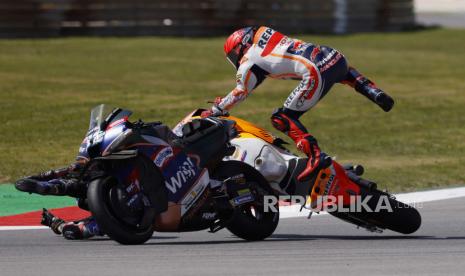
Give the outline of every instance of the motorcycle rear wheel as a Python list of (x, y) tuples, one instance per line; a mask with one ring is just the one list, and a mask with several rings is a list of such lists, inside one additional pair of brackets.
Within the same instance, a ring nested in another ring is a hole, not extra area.
[(218, 166), (214, 173), (214, 179), (223, 180), (239, 174), (243, 174), (249, 188), (257, 199), (249, 204), (238, 207), (235, 211), (233, 217), (230, 222), (226, 227), (233, 234), (245, 240), (252, 241), (256, 241), (263, 240), (273, 234), (279, 222), (279, 209), (278, 204), (275, 205), (276, 211), (264, 212), (263, 205), (263, 196), (274, 196), (273, 192), (266, 179), (254, 168), (242, 162), (236, 161), (224, 161)]
[(141, 229), (136, 226), (126, 223), (118, 217), (110, 202), (110, 191), (119, 183), (116, 179), (110, 176), (94, 179), (89, 185), (87, 193), (87, 196), (89, 208), (97, 223), (101, 230), (111, 238), (119, 243), (126, 245), (132, 245), (144, 243), (152, 237), (154, 231), (153, 224), (144, 229)]

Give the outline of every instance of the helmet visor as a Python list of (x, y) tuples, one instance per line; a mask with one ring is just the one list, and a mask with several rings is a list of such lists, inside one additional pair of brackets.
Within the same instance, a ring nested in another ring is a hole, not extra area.
[(239, 66), (240, 59), (242, 58), (241, 49), (241, 45), (238, 45), (232, 50), (226, 56), (229, 62), (237, 69)]

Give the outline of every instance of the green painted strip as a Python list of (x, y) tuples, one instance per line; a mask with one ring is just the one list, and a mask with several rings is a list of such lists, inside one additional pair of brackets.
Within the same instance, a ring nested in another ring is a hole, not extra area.
[(12, 184), (0, 184), (0, 216), (13, 215), (33, 211), (39, 210), (44, 207), (47, 208), (57, 208), (76, 205), (75, 199), (69, 197), (61, 196), (43, 196), (34, 194), (30, 194), (22, 192), (16, 190)]

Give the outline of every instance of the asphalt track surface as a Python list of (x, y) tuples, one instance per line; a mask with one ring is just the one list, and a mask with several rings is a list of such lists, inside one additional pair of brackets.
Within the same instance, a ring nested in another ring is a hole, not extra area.
[(275, 234), (270, 238), (261, 242), (246, 242), (234, 237), (226, 229), (213, 234), (207, 232), (175, 233), (157, 233), (147, 244), (138, 246), (122, 246), (104, 237), (85, 241), (67, 241), (47, 230), (0, 231), (0, 275), (201, 275), (313, 275), (322, 273), (331, 275), (465, 275), (465, 197), (453, 199), (426, 203), (420, 209), (423, 219), (423, 224), (419, 231), (412, 235), (402, 235), (387, 231), (382, 234), (371, 233), (326, 215), (315, 216), (309, 222), (305, 217), (282, 219)]

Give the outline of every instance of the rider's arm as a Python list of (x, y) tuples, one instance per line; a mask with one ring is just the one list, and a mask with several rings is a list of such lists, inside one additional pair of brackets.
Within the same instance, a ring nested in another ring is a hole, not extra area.
[(256, 75), (252, 70), (254, 63), (246, 61), (239, 66), (236, 77), (236, 88), (218, 102), (216, 103), (215, 107), (219, 109), (222, 112), (229, 110), (238, 103), (244, 100), (255, 88), (259, 83)]

